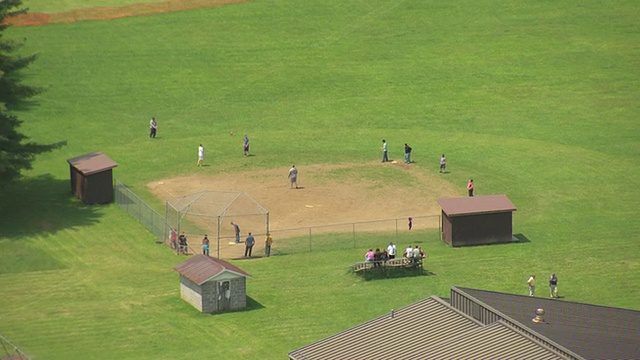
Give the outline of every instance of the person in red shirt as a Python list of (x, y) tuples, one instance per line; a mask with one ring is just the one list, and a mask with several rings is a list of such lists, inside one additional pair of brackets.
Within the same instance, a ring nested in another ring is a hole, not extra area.
[(470, 179), (467, 185), (468, 195), (469, 197), (473, 197), (474, 195), (474, 184), (472, 179)]

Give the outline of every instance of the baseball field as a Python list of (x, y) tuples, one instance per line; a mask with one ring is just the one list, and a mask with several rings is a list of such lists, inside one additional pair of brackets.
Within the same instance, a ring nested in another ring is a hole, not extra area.
[[(25, 83), (47, 88), (16, 114), (24, 121), (21, 130), (37, 143), (68, 142), (64, 148), (40, 156), (22, 180), (0, 190), (0, 333), (36, 359), (282, 359), (295, 349), (431, 295), (447, 296), (451, 284), (525, 295), (528, 275), (538, 274), (540, 297), (547, 297), (546, 276), (556, 272), (561, 300), (640, 310), (640, 223), (637, 218), (640, 183), (640, 36), (637, 23), (640, 5), (635, 1), (500, 2), (484, 0), (451, 2), (358, 0), (148, 1), (132, 0), (24, 1), (31, 14), (2, 35), (27, 39), (23, 54), (37, 53), (39, 57), (23, 74)], [(506, 194), (517, 207), (512, 224), (521, 241), (504, 245), (450, 248), (440, 240), (436, 229), (400, 230), (398, 248), (419, 244), (429, 255), (424, 264), (430, 275), (367, 281), (348, 272), (348, 265), (360, 261), (369, 246), (384, 246), (397, 235), (381, 230), (347, 248), (330, 234), (324, 234), (320, 251), (279, 251), (278, 243), (308, 249), (308, 238), (274, 238), (274, 256), (230, 261), (253, 276), (247, 280), (248, 310), (215, 315), (202, 314), (180, 299), (179, 276), (172, 267), (184, 261), (115, 204), (87, 206), (70, 194), (68, 158), (100, 150), (118, 163), (113, 175), (162, 214), (166, 199), (203, 190), (245, 191), (269, 210), (272, 230), (439, 214), (436, 199), (466, 195), (466, 182), (473, 178), (477, 195)], [(293, 163), (299, 170), (299, 190), (290, 190), (286, 174)], [(381, 139), (388, 141), (391, 163), (382, 163)], [(403, 144), (412, 146), (412, 164), (403, 164)], [(149, 139), (149, 118), (158, 119), (157, 138)], [(199, 143), (205, 147), (204, 167), (196, 167)], [(438, 172), (439, 158), (444, 152), (448, 161), (445, 175)], [(251, 156), (243, 156), (243, 135), (250, 137)]]

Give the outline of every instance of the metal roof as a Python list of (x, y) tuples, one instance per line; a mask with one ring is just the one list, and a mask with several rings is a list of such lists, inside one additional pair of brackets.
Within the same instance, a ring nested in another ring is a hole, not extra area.
[(502, 321), (485, 326), (473, 332), (449, 342), (444, 346), (438, 346), (418, 355), (420, 359), (454, 360), (463, 359), (525, 359), (548, 360), (563, 360), (567, 358), (515, 329)]
[[(460, 313), (435, 297), (431, 297), (367, 322), (325, 339), (296, 350), (289, 354), (290, 358), (296, 360), (327, 359), (409, 359), (414, 354), (433, 344), (436, 338), (441, 341), (452, 338), (453, 334), (472, 331), (482, 326), (480, 323)], [(429, 341), (416, 341), (416, 336), (420, 332), (420, 339), (429, 339)]]
[(489, 195), (469, 197), (447, 198), (439, 199), (438, 201), (444, 213), (451, 217), (476, 214), (496, 213), (505, 212), (511, 212), (517, 210), (514, 204), (509, 200), (507, 196), (503, 194), (497, 195)]
[(195, 283), (201, 285), (216, 276), (224, 272), (228, 272), (239, 276), (248, 277), (252, 277), (249, 274), (237, 267), (226, 261), (201, 254), (198, 254), (176, 266), (173, 268), (183, 276)]
[[(512, 319), (521, 323), (524, 327), (557, 343), (577, 354), (587, 359), (640, 359), (640, 311), (587, 304), (540, 297), (533, 297), (458, 287), (456, 288)], [(545, 323), (538, 324), (532, 321), (536, 308), (543, 308), (545, 312)]]
[(111, 169), (119, 165), (101, 152), (95, 152), (87, 154), (66, 160), (69, 164), (85, 175), (89, 175)]

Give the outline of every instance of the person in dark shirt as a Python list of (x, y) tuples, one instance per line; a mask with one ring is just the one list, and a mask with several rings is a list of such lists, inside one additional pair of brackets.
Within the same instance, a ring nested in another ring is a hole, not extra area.
[(411, 161), (411, 153), (412, 149), (406, 142), (404, 145), (405, 162), (410, 165)]

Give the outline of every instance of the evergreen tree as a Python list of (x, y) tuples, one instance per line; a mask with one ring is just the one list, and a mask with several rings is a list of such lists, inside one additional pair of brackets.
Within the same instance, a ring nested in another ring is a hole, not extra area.
[(27, 9), (20, 9), (23, 0), (0, 0), (0, 182), (7, 182), (19, 178), (21, 170), (30, 169), (36, 155), (61, 147), (65, 142), (45, 145), (32, 142), (28, 142), (28, 137), (19, 132), (19, 128), (22, 123), (17, 117), (12, 110), (27, 99), (40, 93), (42, 88), (21, 84), (20, 70), (24, 69), (36, 59), (36, 54), (23, 57), (14, 53), (23, 46), (25, 40), (8, 40), (4, 38), (5, 31), (10, 25), (7, 19), (18, 14), (26, 13)]

